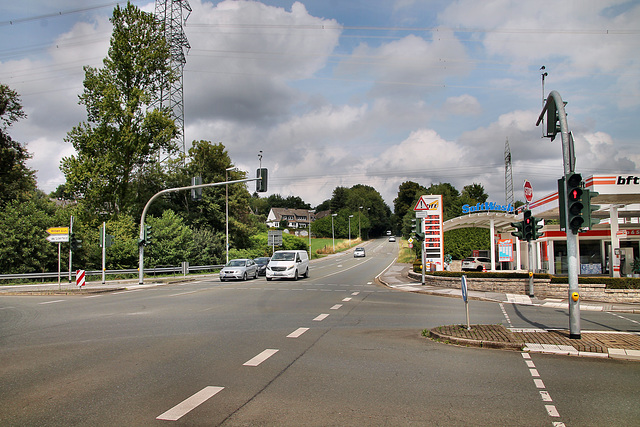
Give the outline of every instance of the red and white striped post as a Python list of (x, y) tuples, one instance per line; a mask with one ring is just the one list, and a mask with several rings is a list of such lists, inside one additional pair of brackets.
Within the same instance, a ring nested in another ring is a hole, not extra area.
[(76, 285), (81, 288), (81, 287), (85, 286), (85, 270), (77, 270), (76, 273)]

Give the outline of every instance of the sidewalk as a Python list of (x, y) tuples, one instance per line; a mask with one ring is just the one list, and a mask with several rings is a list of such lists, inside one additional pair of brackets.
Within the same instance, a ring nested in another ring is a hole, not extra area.
[[(555, 330), (507, 328), (501, 325), (470, 325), (470, 331), (463, 325), (450, 325), (437, 327), (425, 332), (429, 337), (440, 342), (468, 346), (575, 356), (633, 360), (640, 361), (640, 333), (609, 331), (581, 331), (581, 339), (569, 339), (569, 330)], [(424, 285), (410, 278), (408, 274), (411, 267), (407, 265), (395, 264), (378, 277), (379, 282), (390, 288), (411, 292), (428, 294), (446, 297), (462, 298), (460, 290)], [(531, 298), (525, 295), (516, 295), (491, 292), (468, 291), (469, 299), (511, 304), (528, 305), (568, 310), (568, 300)], [(614, 304), (589, 302), (580, 304), (581, 311), (603, 311), (621, 313), (640, 313), (640, 304)]]

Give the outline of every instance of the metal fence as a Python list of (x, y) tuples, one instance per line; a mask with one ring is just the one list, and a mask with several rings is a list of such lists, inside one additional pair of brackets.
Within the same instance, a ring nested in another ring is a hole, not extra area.
[[(172, 273), (173, 275), (180, 274), (186, 275), (192, 272), (212, 270), (221, 269), (224, 265), (189, 266), (187, 262), (186, 265), (176, 266), (169, 266), (163, 265), (145, 269), (145, 274), (150, 275)], [(53, 278), (57, 278), (59, 273), (63, 277), (69, 277), (69, 271), (63, 272), (30, 273), (16, 274), (0, 274), (0, 280), (16, 280), (33, 279), (35, 280)], [(138, 268), (133, 269), (111, 270), (105, 270), (106, 275), (138, 274)], [(85, 276), (102, 276), (102, 270), (93, 270), (91, 271), (85, 271)], [(72, 271), (70, 276), (75, 277), (76, 272)]]

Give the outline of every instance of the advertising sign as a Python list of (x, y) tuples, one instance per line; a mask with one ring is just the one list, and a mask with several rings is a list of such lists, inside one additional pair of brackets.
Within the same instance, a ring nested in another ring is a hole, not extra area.
[(424, 239), (423, 246), (425, 266), (431, 263), (435, 265), (436, 271), (444, 271), (443, 236), (443, 222), (442, 195), (423, 195), (413, 210), (423, 215), (424, 220), (422, 221), (423, 227)]
[(513, 262), (513, 241), (510, 239), (502, 239), (498, 240), (498, 244), (499, 262)]

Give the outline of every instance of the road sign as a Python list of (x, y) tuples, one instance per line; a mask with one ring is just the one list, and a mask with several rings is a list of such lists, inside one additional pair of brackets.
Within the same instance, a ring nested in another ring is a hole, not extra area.
[(68, 235), (69, 233), (69, 227), (52, 227), (45, 230), (51, 235)]
[(77, 270), (76, 273), (76, 284), (78, 287), (82, 287), (85, 286), (85, 270)]
[(46, 237), (47, 241), (54, 243), (58, 243), (67, 242), (69, 241), (69, 235), (67, 234), (52, 234)]
[(438, 200), (432, 196), (422, 195), (416, 204), (413, 210), (417, 212), (422, 211), (434, 211), (438, 209)]
[(524, 195), (527, 202), (528, 203), (530, 203), (533, 199), (533, 188), (531, 183), (527, 180), (525, 180), (524, 183)]

